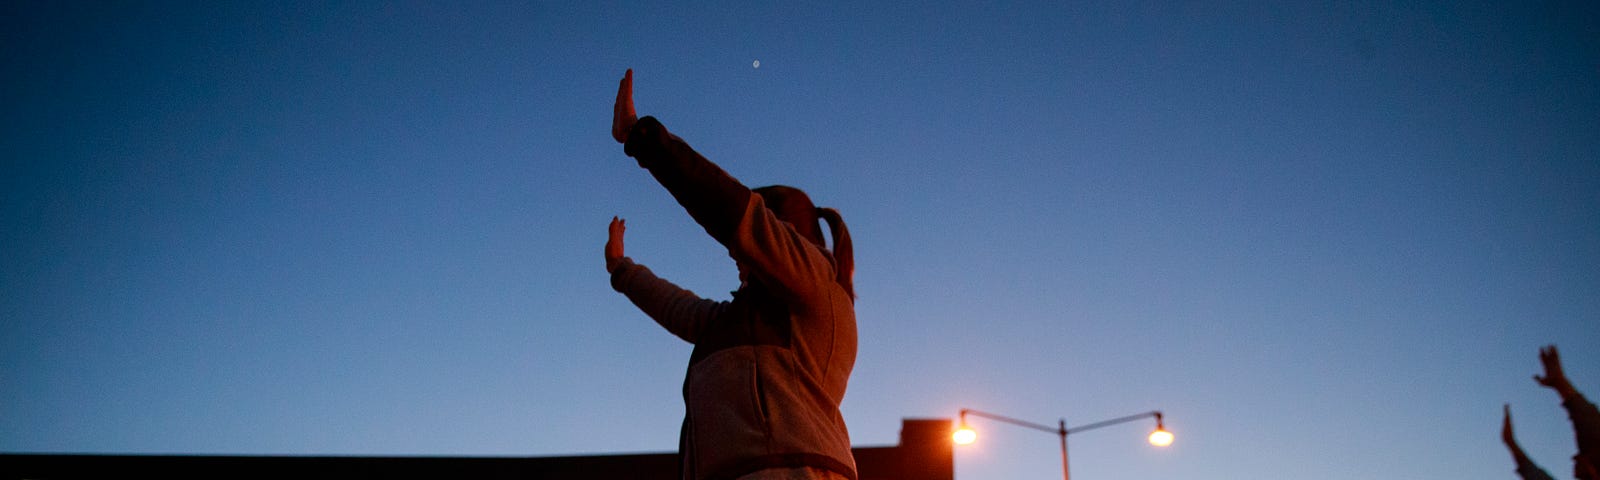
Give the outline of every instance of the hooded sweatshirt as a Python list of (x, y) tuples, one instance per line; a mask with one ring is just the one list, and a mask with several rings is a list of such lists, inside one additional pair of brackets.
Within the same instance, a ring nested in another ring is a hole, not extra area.
[(649, 269), (626, 258), (612, 273), (612, 286), (668, 331), (694, 345), (683, 388), (686, 415), (679, 443), (682, 478), (690, 480), (725, 480), (767, 468), (818, 467), (857, 478), (848, 433), (839, 410), (856, 356), (857, 336), (852, 296), (836, 281), (834, 261), (828, 251), (804, 237), (765, 206), (763, 200), (668, 131), (652, 116), (638, 120), (625, 143), (625, 152), (648, 170), (711, 236), (728, 249), (730, 256), (745, 267), (750, 280), (727, 301), (707, 300), (654, 275)]

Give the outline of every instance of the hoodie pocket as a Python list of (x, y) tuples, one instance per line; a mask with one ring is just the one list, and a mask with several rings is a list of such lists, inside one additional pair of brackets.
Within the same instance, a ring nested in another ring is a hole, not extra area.
[(768, 408), (766, 390), (764, 382), (761, 375), (761, 363), (752, 361), (750, 371), (750, 391), (753, 396), (751, 404), (753, 405), (762, 424), (763, 429), (770, 432), (771, 424)]

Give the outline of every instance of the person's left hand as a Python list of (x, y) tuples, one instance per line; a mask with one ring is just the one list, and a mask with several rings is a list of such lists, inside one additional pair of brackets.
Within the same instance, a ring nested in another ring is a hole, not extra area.
[(1504, 405), (1504, 415), (1501, 436), (1503, 443), (1509, 446), (1516, 446), (1516, 443), (1513, 431), (1511, 416), (1509, 409), (1509, 404)]
[(632, 72), (629, 68), (620, 82), (614, 108), (612, 131), (613, 138), (620, 143), (626, 143), (628, 135), (637, 119), (632, 97)]
[(606, 270), (609, 274), (620, 264), (624, 256), (624, 247), (623, 238), (626, 228), (624, 219), (614, 216), (608, 228), (608, 240), (604, 248), (604, 252), (606, 263)]

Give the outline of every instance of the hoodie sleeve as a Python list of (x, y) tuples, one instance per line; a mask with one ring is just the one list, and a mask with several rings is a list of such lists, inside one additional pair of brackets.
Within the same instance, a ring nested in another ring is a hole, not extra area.
[(636, 123), (625, 145), (625, 152), (647, 169), (712, 237), (727, 248), (735, 259), (756, 267), (752, 273), (798, 305), (812, 304), (804, 300), (820, 294), (819, 286), (835, 284), (832, 259), (766, 208), (760, 196), (692, 149), (686, 142), (672, 134), (655, 118), (646, 116)]
[(1564, 399), (1562, 404), (1567, 410), (1575, 432), (1578, 454), (1593, 461), (1600, 458), (1600, 410), (1580, 393), (1574, 391), (1572, 395)]
[(626, 154), (636, 159), (640, 166), (647, 169), (709, 234), (720, 243), (727, 245), (737, 223), (753, 194), (749, 189), (719, 167), (696, 152), (685, 142), (671, 133), (654, 117), (647, 116), (636, 121), (624, 146)]
[(1517, 462), (1516, 473), (1524, 480), (1554, 480), (1546, 471), (1525, 457), (1518, 457)]
[(621, 264), (613, 270), (611, 278), (612, 287), (624, 295), (642, 311), (671, 333), (692, 344), (696, 343), (707, 326), (715, 324), (725, 310), (725, 303), (702, 298), (690, 291), (658, 277), (645, 266), (634, 263), (631, 259), (624, 257)]
[(1517, 477), (1522, 477), (1522, 480), (1555, 480), (1555, 478), (1550, 478), (1550, 474), (1536, 464), (1528, 458), (1517, 458)]

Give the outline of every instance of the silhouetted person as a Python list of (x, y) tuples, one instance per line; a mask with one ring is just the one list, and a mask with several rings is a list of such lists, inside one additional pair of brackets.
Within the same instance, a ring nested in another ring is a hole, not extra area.
[[(1574, 458), (1574, 476), (1581, 480), (1600, 480), (1595, 467), (1600, 464), (1600, 411), (1579, 392), (1575, 388), (1565, 376), (1556, 347), (1552, 345), (1539, 350), (1539, 357), (1545, 372), (1543, 376), (1535, 375), (1534, 379), (1541, 385), (1555, 390), (1559, 395), (1573, 425), (1578, 451)], [(1507, 405), (1502, 430), (1502, 439), (1510, 450), (1517, 464), (1517, 472), (1526, 480), (1551, 478), (1548, 474), (1528, 459), (1516, 442), (1513, 436), (1509, 409)]]
[[(604, 251), (612, 286), (668, 331), (694, 345), (683, 388), (686, 416), (680, 438), (681, 477), (688, 480), (755, 479), (856, 479), (856, 472), (848, 433), (839, 409), (857, 353), (851, 239), (837, 211), (815, 207), (803, 191), (782, 185), (751, 190), (699, 154), (652, 117), (637, 119), (632, 102), (632, 73), (629, 69), (620, 85), (614, 109), (613, 136), (644, 167), (735, 260), (741, 283), (731, 301), (711, 301), (662, 279), (624, 255), (625, 221), (613, 217)], [(818, 219), (828, 222), (835, 245), (831, 252), (825, 245)]]

